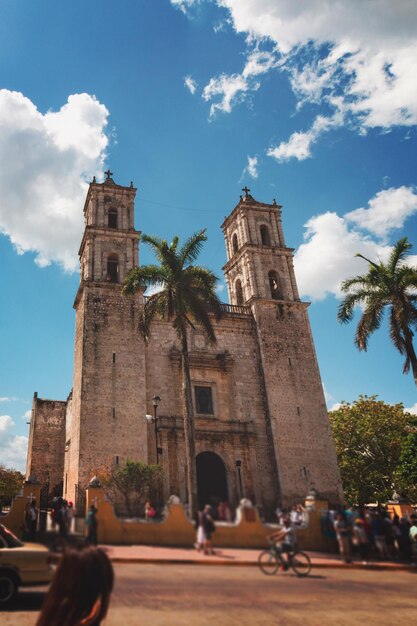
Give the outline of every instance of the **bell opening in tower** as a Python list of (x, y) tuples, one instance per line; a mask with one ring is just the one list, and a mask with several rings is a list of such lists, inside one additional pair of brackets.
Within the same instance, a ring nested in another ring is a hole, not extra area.
[(119, 264), (117, 255), (113, 255), (108, 258), (107, 263), (107, 282), (118, 283)]

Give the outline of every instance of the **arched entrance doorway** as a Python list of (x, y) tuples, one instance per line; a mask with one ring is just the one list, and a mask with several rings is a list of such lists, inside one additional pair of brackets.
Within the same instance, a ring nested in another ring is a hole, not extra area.
[(197, 474), (198, 498), (200, 509), (206, 504), (216, 505), (221, 501), (228, 501), (228, 494), (226, 468), (220, 456), (212, 452), (202, 452), (196, 456)]

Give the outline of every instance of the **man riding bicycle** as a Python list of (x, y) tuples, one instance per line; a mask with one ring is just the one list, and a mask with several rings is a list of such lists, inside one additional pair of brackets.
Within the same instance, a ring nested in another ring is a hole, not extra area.
[(283, 527), (268, 537), (268, 540), (275, 543), (275, 548), (283, 565), (287, 569), (289, 566), (289, 558), (283, 558), (283, 554), (288, 554), (294, 552), (296, 543), (296, 538), (295, 529), (292, 524), (290, 519), (287, 515), (283, 520)]

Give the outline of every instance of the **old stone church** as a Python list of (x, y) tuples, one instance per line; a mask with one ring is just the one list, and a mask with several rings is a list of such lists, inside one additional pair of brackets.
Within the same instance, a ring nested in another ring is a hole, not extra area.
[[(190, 359), (195, 414), (198, 491), (200, 502), (226, 498), (234, 507), (242, 497), (248, 497), (267, 512), (303, 499), (312, 487), (333, 503), (343, 498), (340, 479), (307, 312), (308, 303), (300, 301), (293, 266), (293, 250), (285, 245), (279, 204), (257, 202), (245, 187), (245, 194), (222, 224), (228, 259), (223, 269), (228, 288), (230, 304), (223, 304), (223, 317), (215, 325), (217, 345), (208, 345), (202, 331), (189, 331)], [(80, 284), (75, 299), (75, 339), (73, 387), (66, 401), (41, 399), (34, 393), (27, 462), (27, 476), (36, 477), (49, 492), (62, 483), (64, 497), (75, 502), (81, 511), (86, 485), (101, 468), (116, 465), (127, 459), (155, 462), (157, 453), (163, 468), (163, 498), (176, 493), (183, 502), (187, 501), (182, 413), (181, 349), (170, 322), (155, 321), (150, 341), (146, 346), (138, 330), (138, 319), (145, 300), (141, 292), (130, 298), (121, 294), (121, 285), (128, 271), (139, 264), (140, 231), (134, 229), (135, 188), (116, 184), (108, 171), (106, 181), (90, 183), (84, 207), (85, 229), (80, 248)], [(152, 397), (160, 396), (156, 428), (145, 417), (154, 413)]]

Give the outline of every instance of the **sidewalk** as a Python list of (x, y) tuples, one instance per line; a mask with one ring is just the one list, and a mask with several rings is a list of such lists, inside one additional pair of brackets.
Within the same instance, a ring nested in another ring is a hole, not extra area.
[[(174, 548), (155, 546), (136, 545), (126, 546), (119, 546), (101, 545), (114, 563), (173, 564), (231, 566), (257, 566), (257, 561), (260, 550), (227, 549), (215, 549), (215, 555), (205, 555), (189, 548)], [(360, 561), (347, 564), (340, 560), (339, 556), (314, 552), (308, 552), (314, 568), (333, 568), (379, 570), (386, 570), (393, 571), (397, 570), (417, 572), (417, 566), (401, 563), (376, 561), (364, 566)]]

